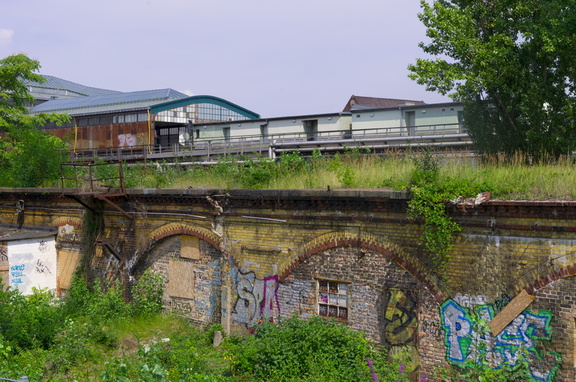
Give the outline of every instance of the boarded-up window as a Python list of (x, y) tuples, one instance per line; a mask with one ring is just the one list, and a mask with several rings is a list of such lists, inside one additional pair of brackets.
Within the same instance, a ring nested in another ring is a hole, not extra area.
[(200, 239), (194, 236), (183, 235), (181, 238), (181, 257), (190, 259), (194, 259), (196, 260), (200, 259)]
[(58, 287), (62, 289), (69, 289), (71, 285), (72, 278), (76, 269), (80, 262), (81, 256), (80, 252), (72, 251), (60, 250), (58, 253)]
[(194, 263), (172, 259), (169, 260), (168, 279), (169, 279), (168, 286), (168, 294), (173, 297), (190, 298), (194, 298), (194, 273), (195, 267)]

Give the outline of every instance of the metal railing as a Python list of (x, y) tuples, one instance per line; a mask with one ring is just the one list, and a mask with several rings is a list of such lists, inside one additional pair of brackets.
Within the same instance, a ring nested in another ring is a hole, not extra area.
[(185, 144), (176, 143), (168, 145), (160, 145), (160, 144), (125, 147), (110, 147), (94, 149), (77, 149), (71, 153), (73, 160), (92, 158), (101, 158), (119, 160), (133, 160), (158, 159), (191, 155), (192, 156), (205, 156), (229, 154), (242, 154), (256, 152), (264, 153), (269, 151), (271, 144), (306, 142), (314, 141), (319, 143), (328, 141), (343, 140), (349, 140), (355, 142), (377, 138), (411, 137), (440, 136), (455, 134), (467, 134), (466, 130), (462, 124), (444, 124), (403, 127), (372, 128), (364, 129), (320, 131), (309, 133), (304, 132), (271, 134), (266, 136), (258, 135), (245, 135), (236, 137), (220, 138), (209, 138), (195, 139)]
[[(110, 192), (112, 188), (117, 193), (125, 194), (122, 162), (114, 162), (100, 163), (84, 162), (79, 162), (61, 163), (61, 182), (62, 190), (69, 188), (74, 188), (79, 192), (81, 191), (87, 194), (102, 193), (105, 191)], [(110, 170), (111, 165), (117, 167)], [(102, 168), (103, 170), (99, 172), (97, 168)]]

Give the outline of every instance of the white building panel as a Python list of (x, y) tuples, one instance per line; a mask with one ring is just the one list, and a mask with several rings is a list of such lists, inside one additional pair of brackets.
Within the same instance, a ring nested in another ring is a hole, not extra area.
[(52, 291), (55, 291), (57, 286), (57, 258), (56, 243), (54, 235), (49, 237), (12, 241), (8, 242), (9, 286), (18, 289), (22, 294), (26, 295), (31, 294), (34, 287), (40, 289), (47, 288)]

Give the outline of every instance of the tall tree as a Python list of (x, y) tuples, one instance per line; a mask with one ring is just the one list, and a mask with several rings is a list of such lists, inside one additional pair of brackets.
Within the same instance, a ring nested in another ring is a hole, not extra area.
[(409, 66), (410, 77), (430, 90), (439, 92), (463, 103), (465, 124), (478, 150), (485, 153), (521, 151), (538, 156), (546, 154), (556, 156), (569, 153), (576, 148), (576, 2), (572, 0), (551, 0), (544, 2), (537, 0), (438, 0), (431, 3), (422, 0), (419, 18), (427, 28), (428, 43), (420, 43), (420, 48), (435, 59), (417, 59), (415, 64)]
[(39, 62), (30, 58), (23, 54), (17, 54), (0, 60), (0, 186), (9, 187), (36, 187), (59, 178), (60, 171), (59, 167), (66, 156), (65, 152), (66, 144), (57, 138), (46, 133), (42, 128), (48, 121), (59, 124), (69, 120), (69, 116), (65, 114), (43, 114), (32, 116), (28, 114), (27, 106), (32, 105), (34, 99), (30, 94), (24, 79), (41, 83), (45, 81), (44, 77), (36, 73), (40, 67)]

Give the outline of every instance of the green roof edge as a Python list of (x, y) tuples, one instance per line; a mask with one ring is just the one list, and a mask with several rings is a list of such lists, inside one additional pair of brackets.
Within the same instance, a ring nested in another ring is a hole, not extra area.
[(166, 102), (149, 106), (151, 114), (156, 114), (163, 111), (192, 104), (209, 103), (224, 107), (240, 114), (250, 119), (259, 119), (260, 115), (224, 99), (212, 96), (204, 95), (199, 95)]

